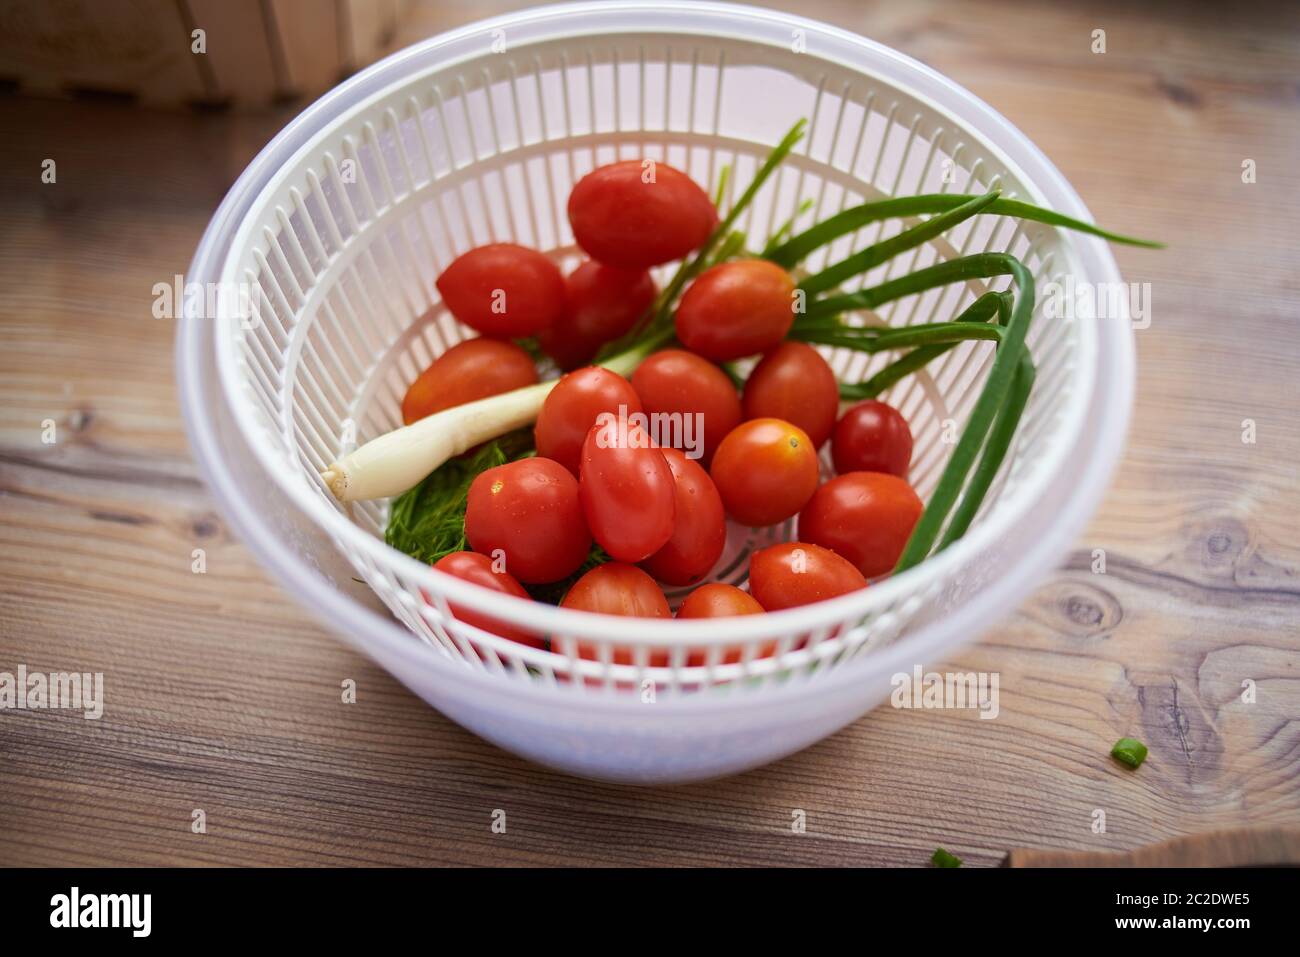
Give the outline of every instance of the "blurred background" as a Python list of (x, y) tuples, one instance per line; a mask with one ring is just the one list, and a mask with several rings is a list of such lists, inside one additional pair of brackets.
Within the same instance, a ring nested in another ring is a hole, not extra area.
[[(881, 710), (803, 754), (723, 783), (642, 791), (574, 781), (499, 752), (439, 716), (307, 618), (224, 529), (188, 455), (171, 376), (172, 320), (152, 317), (153, 286), (183, 273), (214, 208), (254, 154), (317, 94), (384, 54), (435, 33), (532, 4), (497, 0), (0, 0), (0, 656), (0, 669), (104, 671), (109, 702), (101, 722), (64, 714), (0, 714), (0, 864), (329, 863), (923, 863), (938, 842), (972, 863), (997, 864), (1011, 847), (1123, 850), (1168, 837), (1237, 825), (1300, 823), (1300, 506), (1295, 464), (1300, 460), (1300, 251), (1300, 5), (1088, 2), (789, 0), (767, 4), (855, 31), (927, 63), (989, 102), (1044, 150), (1107, 228), (1168, 241), (1168, 251), (1114, 248), (1126, 280), (1153, 284), (1152, 325), (1138, 333), (1139, 394), (1126, 458), (1104, 505), (1070, 560), (1006, 625), (953, 664), (1003, 674), (1002, 721)], [(1099, 759), (1121, 733), (1144, 738), (1153, 755), (1136, 780)], [(513, 836), (491, 836), (486, 815), (509, 796)], [(355, 708), (339, 708), (340, 675), (366, 689)], [(788, 808), (808, 809), (810, 835), (791, 840)], [(1259, 701), (1241, 706), (1240, 674), (1257, 676)], [(190, 830), (191, 810), (202, 807), (215, 824), (207, 835)], [(1109, 836), (1089, 829), (1096, 807), (1109, 808)], [(1106, 577), (1089, 573), (1094, 548), (1110, 555)], [(193, 575), (191, 554), (204, 548), (207, 574)], [(60, 441), (41, 440), (52, 421)]]

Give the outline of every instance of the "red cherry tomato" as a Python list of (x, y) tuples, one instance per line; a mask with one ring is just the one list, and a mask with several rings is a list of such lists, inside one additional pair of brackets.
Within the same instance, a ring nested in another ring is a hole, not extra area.
[(663, 592), (650, 576), (633, 565), (617, 562), (608, 562), (591, 569), (575, 582), (561, 602), (561, 607), (591, 612), (623, 616), (657, 618), (671, 618), (671, 612)]
[(568, 214), (576, 242), (592, 258), (611, 266), (628, 269), (644, 269), (679, 259), (703, 244), (718, 224), (717, 211), (707, 194), (687, 175), (661, 162), (629, 160), (602, 166), (582, 178), (569, 195)]
[(564, 279), (558, 267), (540, 252), (510, 243), (499, 243), (478, 247), (460, 256), (435, 281), (444, 303), (455, 318), (486, 336), (497, 338), (514, 338), (534, 335), (557, 321), (564, 308)]
[(711, 473), (728, 514), (742, 524), (753, 526), (773, 525), (794, 515), (805, 505), (816, 489), (819, 479), (819, 467), (816, 451), (806, 433), (796, 426), (779, 419), (763, 418), (743, 423), (726, 436), (714, 456)]
[(590, 366), (564, 375), (548, 395), (539, 414), (535, 429), (535, 441), (538, 455), (556, 460), (577, 476), (582, 445), (600, 414), (607, 412), (617, 415), (622, 405), (629, 416), (642, 411), (641, 401), (630, 383), (621, 376), (602, 367)]
[[(433, 564), (434, 568), (494, 592), (527, 599), (531, 597), (518, 581), (507, 572), (494, 570), (494, 560), (485, 555), (468, 551), (450, 553)], [(484, 630), (535, 648), (544, 648), (545, 644), (540, 636), (515, 626), (451, 603), (450, 610), (457, 619)]]
[[(634, 372), (631, 381), (647, 414), (681, 415), (681, 435), (688, 428), (692, 430), (691, 438), (696, 441), (702, 440), (702, 461), (707, 464), (721, 441), (742, 419), (741, 403), (733, 383), (719, 367), (693, 353), (678, 349), (669, 349), (651, 355)], [(696, 413), (702, 417), (702, 435), (695, 431), (695, 420), (685, 418)]]
[(809, 543), (793, 542), (774, 545), (754, 553), (750, 559), (749, 580), (751, 594), (767, 612), (771, 612), (830, 599), (868, 586), (866, 580), (851, 563), (828, 549)]
[(618, 269), (595, 261), (585, 261), (566, 278), (565, 310), (555, 323), (538, 334), (539, 345), (563, 370), (568, 371), (588, 364), (601, 346), (628, 333), (653, 303), (656, 293), (654, 281), (647, 271)]
[(671, 471), (675, 485), (675, 516), (672, 534), (665, 545), (643, 562), (643, 567), (658, 580), (673, 585), (686, 585), (698, 581), (711, 570), (721, 556), (726, 540), (725, 515), (721, 499), (712, 480), (703, 468), (676, 449), (663, 449), (662, 455)]
[(514, 343), (483, 338), (473, 338), (457, 344), (438, 357), (409, 387), (403, 400), (401, 409), (404, 424), (409, 424), (436, 412), (462, 404), (534, 384), (538, 381), (535, 365), (528, 353)]
[(587, 523), (595, 540), (616, 561), (639, 562), (653, 555), (673, 536), (676, 498), (673, 474), (661, 450), (653, 447), (643, 430), (627, 426), (621, 436), (617, 421), (592, 427), (583, 445), (580, 472), (580, 497)]
[(749, 594), (734, 586), (722, 583), (708, 583), (700, 586), (690, 593), (679, 608), (676, 617), (680, 619), (728, 617), (764, 613), (763, 607)]
[(875, 400), (867, 400), (848, 409), (835, 427), (832, 445), (832, 455), (836, 470), (840, 474), (857, 471), (880, 472), (906, 478), (913, 452), (913, 438), (907, 422), (899, 412), (888, 404)]
[(689, 287), (680, 299), (675, 318), (676, 336), (688, 349), (714, 361), (729, 361), (774, 349), (784, 338), (794, 321), (793, 281), (786, 271), (766, 260), (739, 260), (719, 264), (705, 271)]
[(923, 510), (923, 504), (909, 484), (896, 476), (878, 472), (851, 472), (828, 481), (817, 490), (800, 514), (797, 532), (801, 540), (829, 548), (849, 561), (864, 575), (870, 578), (889, 572), (897, 562)]
[(506, 570), (521, 582), (534, 584), (558, 581), (575, 572), (587, 557), (591, 543), (579, 496), (578, 482), (563, 466), (549, 459), (538, 457), (508, 463), (484, 471), (472, 481), (466, 501), (465, 534), (473, 550), (492, 557), (498, 548), (504, 553)]
[[(671, 610), (663, 593), (651, 577), (636, 566), (617, 562), (609, 562), (593, 568), (576, 581), (561, 602), (561, 607), (583, 611), (622, 616), (650, 618), (672, 618)], [(575, 653), (582, 659), (598, 660), (600, 656), (596, 647), (588, 642), (560, 639), (553, 643), (553, 650), (561, 654)], [(649, 666), (665, 666), (669, 660), (666, 648), (650, 648), (642, 660)], [(635, 654), (631, 648), (615, 648), (610, 660), (615, 664), (631, 665), (637, 663)]]
[[(764, 613), (762, 606), (749, 594), (731, 585), (720, 583), (709, 583), (700, 586), (690, 593), (679, 608), (677, 614), (677, 619), (730, 617)], [(714, 663), (735, 664), (743, 660), (743, 650), (737, 646), (727, 646), (713, 653), (716, 657)], [(709, 663), (710, 651), (702, 648), (695, 648), (688, 653), (687, 664), (691, 666), (701, 666)], [(775, 655), (777, 643), (773, 641), (765, 644), (754, 654), (755, 659)]]
[(768, 417), (782, 419), (803, 428), (816, 448), (822, 446), (831, 435), (839, 408), (839, 385), (829, 365), (817, 350), (804, 343), (791, 341), (783, 343), (765, 355), (751, 373), (744, 388), (743, 405), (745, 419)]

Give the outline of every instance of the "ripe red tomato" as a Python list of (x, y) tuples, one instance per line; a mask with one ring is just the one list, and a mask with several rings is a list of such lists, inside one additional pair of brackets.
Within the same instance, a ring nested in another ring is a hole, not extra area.
[(764, 613), (763, 607), (749, 594), (734, 586), (722, 583), (708, 583), (700, 586), (690, 593), (679, 608), (676, 617), (680, 619), (726, 617)]
[[(494, 561), (486, 555), (468, 551), (461, 551), (446, 555), (433, 564), (433, 568), (497, 593), (511, 595), (526, 599), (531, 597), (518, 581), (507, 572), (494, 570)], [(541, 637), (518, 627), (450, 603), (450, 610), (456, 618), (469, 624), (508, 639), (536, 648), (544, 648), (545, 644)]]
[(714, 456), (711, 473), (728, 514), (742, 524), (753, 526), (773, 525), (794, 515), (805, 505), (816, 489), (819, 479), (819, 467), (816, 451), (806, 433), (796, 426), (779, 419), (763, 418), (743, 423), (726, 436)]
[(548, 395), (539, 414), (535, 428), (535, 441), (538, 455), (560, 462), (576, 477), (583, 443), (601, 413), (608, 412), (617, 415), (623, 405), (628, 415), (642, 412), (641, 401), (630, 383), (621, 376), (601, 367), (589, 366), (564, 375)]
[(751, 594), (767, 612), (771, 612), (830, 599), (867, 586), (866, 579), (851, 563), (828, 549), (809, 543), (794, 542), (775, 545), (756, 552), (750, 557), (749, 580)]
[(767, 353), (750, 374), (744, 388), (743, 405), (745, 419), (768, 417), (782, 419), (803, 428), (816, 448), (820, 448), (831, 435), (839, 409), (839, 385), (829, 365), (817, 350), (804, 343), (788, 341)]
[(535, 365), (528, 353), (514, 343), (484, 338), (474, 338), (459, 343), (439, 356), (409, 387), (402, 402), (401, 410), (404, 424), (409, 424), (436, 412), (469, 402), (534, 384), (538, 381)]
[(465, 524), (465, 534), (473, 550), (492, 557), (497, 549), (504, 551), (507, 571), (520, 581), (533, 584), (555, 582), (575, 572), (589, 554), (591, 540), (583, 514), (577, 481), (562, 465), (547, 458), (537, 457), (515, 461), (486, 470), (475, 478), (468, 491)]
[(444, 303), (455, 318), (486, 336), (497, 338), (514, 338), (534, 335), (557, 320), (564, 309), (564, 279), (558, 267), (540, 252), (510, 243), (498, 243), (475, 248), (457, 258), (437, 279), (436, 284)]
[(537, 334), (540, 346), (563, 370), (568, 371), (588, 364), (602, 345), (626, 334), (649, 309), (655, 299), (656, 288), (650, 273), (644, 270), (625, 270), (586, 260), (565, 279), (565, 309), (555, 323)]
[(794, 320), (794, 282), (786, 271), (766, 260), (738, 260), (719, 264), (705, 271), (689, 286), (679, 302), (675, 318), (676, 336), (688, 349), (714, 361), (734, 360), (773, 349), (784, 339)]
[(628, 426), (626, 436), (620, 436), (617, 422), (592, 427), (583, 445), (580, 472), (580, 498), (588, 527), (596, 541), (616, 561), (639, 562), (653, 555), (673, 536), (676, 497), (673, 473), (660, 449), (652, 447), (648, 436), (640, 429)]
[(675, 486), (675, 517), (671, 537), (660, 549), (643, 562), (643, 567), (658, 580), (673, 585), (686, 585), (698, 581), (711, 570), (721, 556), (726, 540), (726, 524), (722, 501), (712, 480), (703, 468), (676, 449), (663, 449), (662, 455), (672, 473)]
[(880, 472), (906, 478), (913, 452), (913, 438), (907, 422), (899, 412), (888, 404), (875, 400), (867, 400), (849, 408), (835, 426), (832, 444), (832, 455), (836, 470), (840, 474), (857, 471)]
[[(690, 593), (679, 608), (677, 614), (677, 619), (730, 617), (764, 613), (764, 609), (751, 595), (731, 585), (720, 583), (709, 583), (700, 586)], [(743, 650), (737, 646), (727, 646), (711, 654), (717, 655), (713, 663), (730, 664), (739, 663), (743, 658)], [(688, 652), (687, 666), (701, 666), (709, 663), (711, 650), (696, 647)], [(778, 644), (774, 641), (765, 644), (754, 654), (755, 658), (769, 657), (775, 653)]]
[(561, 602), (561, 607), (591, 612), (631, 617), (670, 618), (671, 612), (663, 592), (649, 575), (633, 565), (617, 562), (608, 562), (591, 569), (575, 582)]
[[(680, 415), (683, 438), (687, 428), (692, 430), (690, 439), (702, 442), (702, 461), (707, 465), (721, 440), (742, 420), (741, 404), (733, 383), (723, 371), (711, 362), (685, 350), (667, 349), (649, 356), (634, 372), (631, 381), (648, 414)], [(696, 429), (695, 420), (686, 418), (697, 413), (702, 417), (702, 436)]]
[(798, 533), (801, 540), (829, 548), (849, 561), (868, 578), (888, 573), (897, 562), (923, 510), (923, 504), (909, 484), (896, 476), (878, 472), (851, 472), (828, 481), (817, 490), (799, 515)]
[(717, 211), (707, 194), (686, 174), (661, 162), (629, 160), (602, 166), (582, 178), (572, 190), (568, 204), (568, 215), (577, 244), (595, 260), (624, 269), (644, 269), (678, 259), (703, 245), (718, 224)]

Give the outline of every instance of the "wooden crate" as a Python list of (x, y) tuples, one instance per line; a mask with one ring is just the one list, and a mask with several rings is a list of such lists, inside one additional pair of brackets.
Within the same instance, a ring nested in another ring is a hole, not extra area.
[[(391, 40), (406, 4), (403, 0), (7, 0), (0, 8), (0, 80), (22, 92), (43, 95), (89, 94), (128, 97), (155, 107), (230, 106), (254, 109), (297, 98), (318, 95), (345, 76), (378, 58)], [(203, 52), (195, 52), (197, 31), (201, 31)]]

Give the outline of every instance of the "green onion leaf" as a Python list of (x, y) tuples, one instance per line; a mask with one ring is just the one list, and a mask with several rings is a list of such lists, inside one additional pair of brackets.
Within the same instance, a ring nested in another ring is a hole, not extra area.
[(930, 861), (935, 867), (942, 868), (958, 868), (962, 866), (962, 862), (960, 858), (952, 854), (941, 847), (935, 849)]

